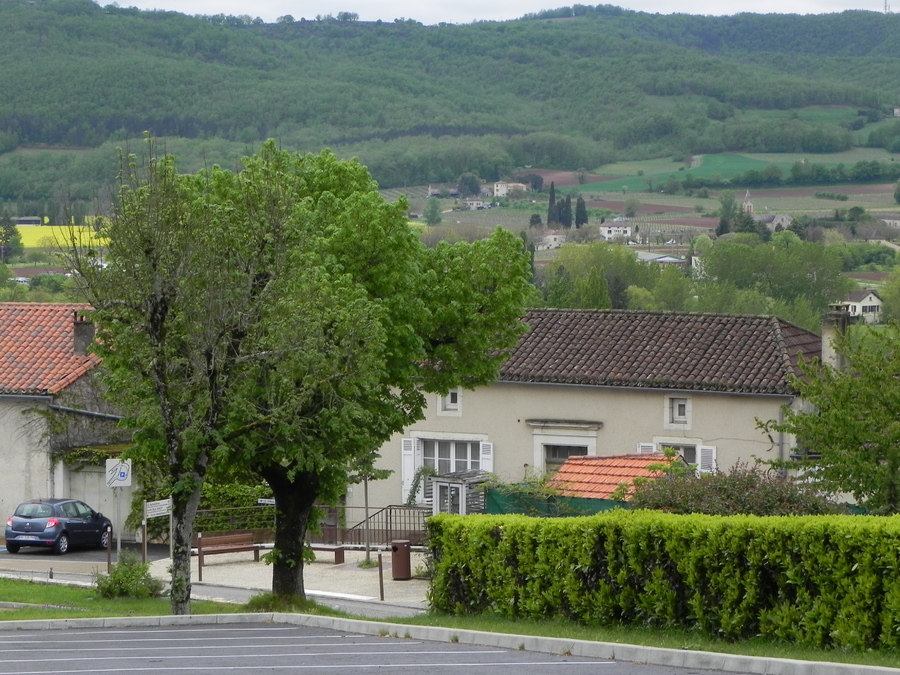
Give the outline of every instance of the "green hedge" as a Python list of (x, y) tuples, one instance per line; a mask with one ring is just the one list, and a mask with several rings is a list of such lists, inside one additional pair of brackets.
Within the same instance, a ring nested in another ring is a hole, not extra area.
[(433, 575), (429, 596), (433, 609), (457, 614), (489, 613), (525, 618), (560, 617), (588, 624), (628, 624), (691, 627), (729, 640), (761, 636), (812, 646), (859, 649), (900, 647), (900, 517), (839, 516), (779, 517), (676, 515), (654, 512), (617, 510), (594, 516), (565, 519), (545, 519), (522, 516), (436, 516), (428, 519), (428, 537), (433, 558)]

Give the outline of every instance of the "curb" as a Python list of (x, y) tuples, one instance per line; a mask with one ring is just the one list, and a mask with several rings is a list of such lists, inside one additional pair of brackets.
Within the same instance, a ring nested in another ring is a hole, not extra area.
[(900, 669), (872, 666), (745, 656), (730, 654), (658, 648), (623, 644), (462, 630), (299, 614), (260, 613), (256, 614), (194, 615), (40, 620), (0, 622), (0, 630), (56, 630), (66, 628), (110, 628), (218, 624), (261, 623), (266, 622), (315, 627), (357, 634), (391, 636), (435, 642), (449, 642), (548, 653), (684, 668), (709, 669), (767, 675), (900, 675)]

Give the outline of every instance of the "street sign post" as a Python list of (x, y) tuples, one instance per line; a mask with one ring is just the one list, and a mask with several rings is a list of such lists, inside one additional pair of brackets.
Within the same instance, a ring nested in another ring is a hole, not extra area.
[(148, 537), (147, 528), (147, 520), (151, 518), (164, 517), (169, 517), (169, 526), (170, 556), (171, 558), (172, 538), (172, 523), (171, 519), (172, 505), (171, 497), (167, 499), (154, 501), (144, 502), (144, 516), (142, 520), (141, 532), (142, 548), (142, 562), (147, 563), (147, 541)]
[(115, 529), (117, 553), (117, 562), (121, 551), (121, 524), (119, 504), (119, 493), (121, 488), (132, 486), (132, 463), (130, 459), (115, 458), (106, 460), (106, 480), (108, 487), (112, 487), (114, 492), (115, 514)]

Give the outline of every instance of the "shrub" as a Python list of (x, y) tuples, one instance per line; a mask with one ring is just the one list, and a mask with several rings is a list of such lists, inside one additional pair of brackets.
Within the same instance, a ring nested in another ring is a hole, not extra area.
[(727, 473), (719, 472), (697, 476), (692, 472), (669, 474), (657, 479), (637, 483), (628, 501), (630, 508), (659, 510), (680, 514), (699, 513), (711, 515), (756, 515), (760, 516), (819, 515), (847, 512), (845, 508), (828, 500), (814, 484), (799, 482), (758, 464), (751, 466), (738, 462)]
[(162, 581), (151, 576), (149, 572), (149, 565), (140, 562), (135, 554), (129, 551), (121, 552), (120, 562), (112, 566), (109, 576), (97, 575), (95, 579), (95, 583), (100, 595), (105, 598), (127, 597), (140, 599), (141, 598), (160, 597), (164, 586)]

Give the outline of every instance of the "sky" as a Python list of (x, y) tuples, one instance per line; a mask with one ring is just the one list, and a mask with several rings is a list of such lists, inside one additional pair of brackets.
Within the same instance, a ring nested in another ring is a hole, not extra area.
[[(281, 16), (290, 15), (297, 19), (313, 19), (318, 15), (335, 15), (341, 12), (355, 12), (361, 21), (393, 21), (398, 18), (413, 19), (427, 25), (442, 23), (470, 23), (474, 21), (513, 20), (529, 13), (577, 4), (592, 5), (599, 4), (588, 0), (486, 0), (430, 0), (426, 2), (407, 0), (342, 0), (325, 2), (321, 0), (174, 0), (119, 0), (118, 4), (124, 7), (134, 6), (146, 10), (155, 9), (176, 11), (186, 14), (214, 15), (219, 14), (259, 17), (269, 24)], [(860, 0), (854, 5), (851, 0), (627, 0), (627, 2), (607, 2), (631, 10), (662, 14), (681, 13), (700, 15), (728, 15), (742, 12), (769, 13), (819, 14), (855, 9), (882, 12), (885, 6), (884, 0)], [(112, 4), (106, 0), (98, 0), (101, 5)], [(900, 10), (900, 0), (896, 1)]]

